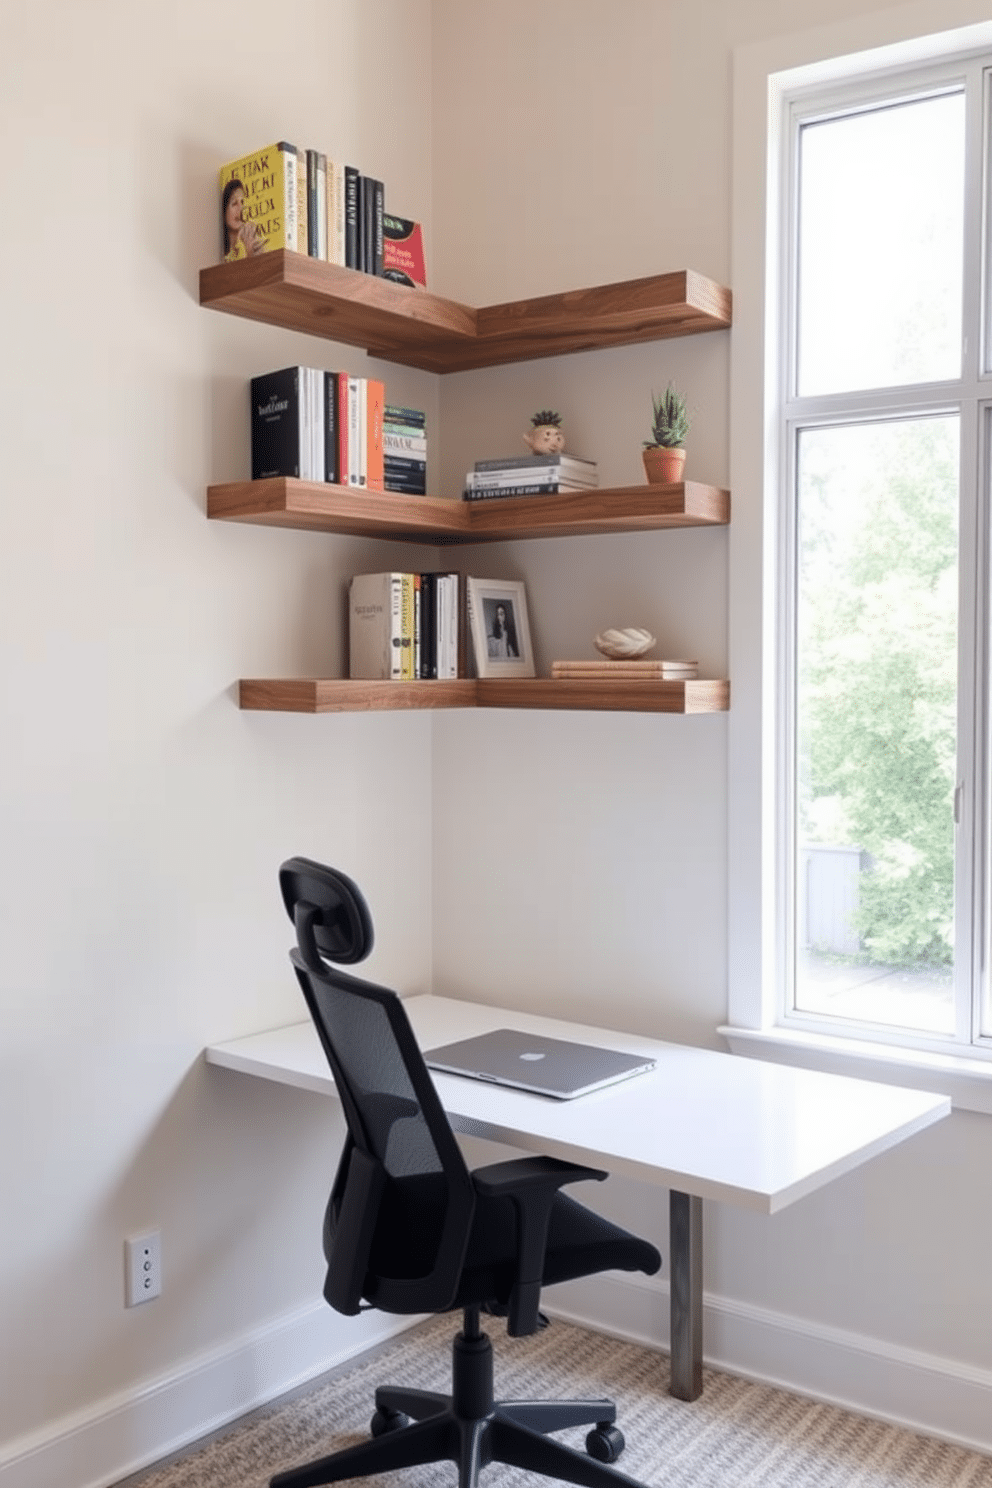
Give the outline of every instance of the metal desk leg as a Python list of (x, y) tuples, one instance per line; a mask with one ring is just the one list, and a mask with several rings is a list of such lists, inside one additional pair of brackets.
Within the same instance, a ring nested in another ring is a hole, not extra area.
[(670, 1190), (670, 1308), (671, 1374), (670, 1395), (681, 1400), (694, 1401), (702, 1392), (702, 1326), (703, 1304), (702, 1265), (702, 1199), (676, 1190)]

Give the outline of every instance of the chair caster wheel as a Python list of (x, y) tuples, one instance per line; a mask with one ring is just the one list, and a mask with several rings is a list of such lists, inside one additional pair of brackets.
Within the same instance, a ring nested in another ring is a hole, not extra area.
[(622, 1433), (615, 1425), (605, 1423), (597, 1426), (587, 1434), (585, 1446), (588, 1454), (599, 1462), (610, 1464), (617, 1461), (625, 1447), (625, 1439)]
[(411, 1424), (411, 1418), (402, 1412), (378, 1408), (371, 1418), (370, 1429), (372, 1437), (376, 1438), (388, 1433), (402, 1429)]

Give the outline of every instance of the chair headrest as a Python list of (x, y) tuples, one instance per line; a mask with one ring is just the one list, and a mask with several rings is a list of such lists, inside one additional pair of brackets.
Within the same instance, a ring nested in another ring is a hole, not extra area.
[(296, 929), (298, 946), (307, 968), (318, 973), (325, 969), (325, 960), (341, 964), (354, 964), (364, 959), (372, 949), (374, 934), (371, 916), (363, 895), (355, 883), (342, 872), (302, 857), (294, 857), (283, 863), (279, 871), (280, 888), (287, 911)]

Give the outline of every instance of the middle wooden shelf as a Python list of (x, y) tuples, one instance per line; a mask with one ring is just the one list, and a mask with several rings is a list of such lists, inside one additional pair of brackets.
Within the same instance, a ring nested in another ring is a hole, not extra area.
[(372, 492), (285, 477), (209, 486), (207, 493), (207, 514), (210, 519), (442, 545), (580, 535), (612, 534), (728, 524), (730, 515), (730, 492), (726, 489), (692, 481), (669, 485), (640, 485), (549, 495), (468, 501), (386, 492)]

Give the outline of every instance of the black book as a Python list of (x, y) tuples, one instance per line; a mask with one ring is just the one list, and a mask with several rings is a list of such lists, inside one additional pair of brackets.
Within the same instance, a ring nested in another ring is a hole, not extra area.
[(306, 152), (307, 184), (306, 198), (307, 204), (307, 244), (308, 256), (320, 257), (319, 243), (320, 237), (318, 218), (318, 187), (317, 183), (318, 161), (318, 151), (308, 148)]
[(359, 182), (360, 174), (357, 168), (352, 166), (345, 166), (345, 266), (356, 269), (361, 269), (360, 248)]
[(339, 462), (339, 437), (338, 417), (339, 395), (339, 379), (337, 373), (327, 371), (323, 372), (325, 409), (324, 431), (325, 435), (324, 466), (324, 478), (327, 482), (340, 483)]
[(413, 474), (424, 475), (426, 471), (426, 460), (395, 455), (386, 455), (384, 459), (384, 468), (387, 473), (391, 472), (395, 474)]
[(372, 229), (371, 272), (378, 276), (383, 276), (384, 268), (384, 182), (373, 179), (372, 186), (373, 202), (372, 207)]
[(421, 661), (420, 678), (425, 679), (437, 678), (437, 662), (436, 645), (437, 629), (435, 584), (436, 574), (432, 572), (421, 573)]
[(374, 179), (360, 174), (359, 181), (359, 209), (360, 267), (366, 273), (373, 273), (374, 245)]
[(301, 398), (301, 367), (295, 366), (250, 379), (252, 479), (258, 480), (276, 476), (300, 477), (304, 409)]

